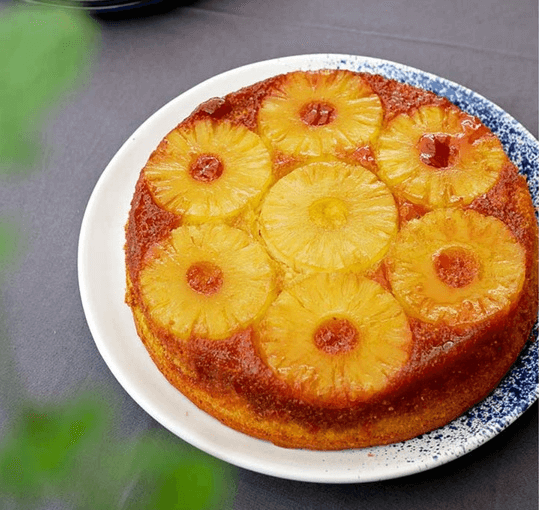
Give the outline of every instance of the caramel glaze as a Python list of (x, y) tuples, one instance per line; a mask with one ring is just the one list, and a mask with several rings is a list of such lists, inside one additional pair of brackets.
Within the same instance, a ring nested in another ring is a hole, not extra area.
[(366, 73), (362, 76), (369, 83), (373, 90), (379, 97), (383, 106), (384, 112), (384, 122), (388, 122), (398, 115), (405, 113), (409, 113), (421, 106), (429, 105), (445, 107), (451, 106), (450, 101), (431, 92), (420, 89), (407, 84), (400, 83), (394, 80), (387, 79), (379, 75), (371, 75)]
[[(506, 223), (526, 250), (526, 282), (520, 297), (512, 310), (479, 325), (457, 328), (427, 324), (413, 318), (409, 319), (413, 337), (413, 346), (410, 360), (381, 393), (359, 400), (322, 405), (300, 396), (275, 376), (258, 354), (254, 328), (249, 327), (224, 340), (217, 341), (194, 337), (182, 342), (154, 323), (140, 299), (138, 275), (151, 248), (182, 223), (183, 219), (156, 206), (145, 180), (143, 171), (137, 183), (126, 229), (127, 301), (134, 311), (142, 314), (136, 322), (140, 335), (155, 362), (171, 383), (180, 388), (198, 405), (233, 427), (243, 429), (237, 418), (231, 417), (235, 408), (246, 420), (245, 404), (255, 414), (273, 423), (286, 424), (292, 421), (310, 434), (326, 430), (358, 430), (345, 441), (312, 442), (308, 439), (300, 440), (306, 447), (332, 449), (354, 445), (381, 444), (406, 439), (445, 424), (485, 397), (510, 368), (526, 342), (535, 319), (538, 305), (538, 279), (536, 218), (525, 180), (509, 162), (503, 170), (497, 183), (489, 192), (473, 201), (469, 207), (487, 215), (493, 215)], [(201, 105), (184, 123), (188, 124), (202, 118), (224, 119), (255, 129), (258, 107), (267, 93), (282, 80), (281, 75), (221, 98), (214, 98)], [(451, 105), (447, 100), (416, 88), (377, 76), (363, 75), (380, 97), (385, 110), (385, 121), (424, 104)], [(427, 213), (427, 209), (397, 198), (400, 224)], [(376, 164), (370, 147), (359, 147), (355, 152), (357, 160), (376, 173)], [(383, 261), (369, 276), (386, 288), (390, 289)], [(269, 433), (268, 438), (283, 446), (288, 446), (286, 437)], [(220, 416), (216, 411), (230, 400), (233, 411)], [(245, 425), (244, 432), (254, 431), (253, 426)], [(263, 429), (257, 429), (258, 437), (264, 437)]]

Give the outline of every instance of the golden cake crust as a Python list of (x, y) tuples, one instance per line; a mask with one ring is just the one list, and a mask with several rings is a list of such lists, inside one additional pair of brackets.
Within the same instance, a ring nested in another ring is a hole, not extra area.
[[(407, 318), (410, 335), (406, 361), (393, 371), (382, 389), (359, 392), (359, 396), (318, 399), (291, 384), (271, 367), (261, 339), (265, 319), (258, 315), (253, 321), (238, 328), (225, 338), (213, 339), (194, 334), (182, 339), (171, 332), (171, 328), (156, 319), (155, 312), (145, 299), (141, 276), (173, 231), (191, 223), (181, 214), (167, 209), (156, 198), (155, 186), (143, 168), (137, 183), (126, 227), (126, 302), (131, 307), (138, 333), (154, 362), (169, 381), (200, 408), (234, 429), (284, 447), (330, 450), (380, 445), (406, 440), (446, 424), (488, 395), (513, 364), (526, 342), (536, 317), (538, 298), (537, 227), (535, 213), (525, 179), (506, 157), (494, 186), (458, 208), (501, 220), (523, 252), (523, 284), (512, 303), (499, 312), (476, 322), (460, 324), (431, 323), (409, 314)], [(180, 126), (187, 129), (207, 120), (241, 126), (255, 133), (259, 133), (258, 116), (263, 101), (285, 82), (287, 75), (280, 75), (220, 98), (211, 99), (197, 108)], [(382, 109), (381, 126), (386, 126), (401, 115), (408, 115), (422, 107), (458, 110), (449, 101), (426, 91), (375, 75), (342, 71), (346, 75), (359, 76), (379, 99)], [(370, 141), (336, 152), (330, 160), (339, 160), (350, 166), (360, 166), (378, 176), (376, 141)], [(287, 154), (271, 147), (271, 187), (292, 172), (318, 158)], [(398, 188), (393, 193), (399, 230), (425, 216), (434, 207), (409, 200)], [(260, 214), (259, 202), (223, 221), (230, 227), (240, 229), (256, 242), (265, 245), (253, 216)], [(360, 273), (389, 293), (393, 292), (390, 275), (393, 269), (387, 256)], [(287, 276), (283, 262), (270, 257), (275, 281), (271, 302), (299, 279)], [(471, 139), (493, 136), (479, 120), (460, 112), (469, 122)], [(168, 143), (165, 139), (149, 158), (149, 163), (163, 157)]]

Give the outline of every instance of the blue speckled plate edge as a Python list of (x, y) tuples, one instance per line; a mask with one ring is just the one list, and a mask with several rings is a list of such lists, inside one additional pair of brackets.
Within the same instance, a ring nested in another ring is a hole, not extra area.
[[(100, 353), (119, 382), (139, 405), (170, 431), (202, 450), (235, 465), (258, 472), (287, 479), (324, 483), (348, 483), (376, 481), (414, 474), (443, 464), (461, 456), (493, 438), (522, 414), (538, 397), (537, 341), (528, 344), (514, 367), (488, 398), (445, 427), (406, 442), (380, 447), (332, 452), (283, 449), (229, 429), (198, 409), (169, 385), (150, 360), (135, 332), (131, 315), (123, 300), (122, 283), (125, 271), (122, 254), (124, 225), (134, 184), (141, 166), (160, 139), (198, 104), (209, 97), (222, 95), (274, 75), (298, 69), (342, 68), (376, 73), (431, 90), (448, 98), (470, 113), (478, 116), (498, 135), (521, 172), (527, 175), (535, 204), (538, 200), (538, 143), (526, 129), (501, 109), (481, 96), (455, 83), (408, 66), (370, 57), (328, 54), (316, 54), (287, 57), (251, 64), (214, 76), (182, 94), (160, 109), (136, 130), (114, 157), (101, 176), (89, 201), (81, 227), (78, 259), (81, 296), (88, 324)], [(531, 336), (537, 339), (537, 327)], [(96, 268), (97, 255), (101, 261)]]

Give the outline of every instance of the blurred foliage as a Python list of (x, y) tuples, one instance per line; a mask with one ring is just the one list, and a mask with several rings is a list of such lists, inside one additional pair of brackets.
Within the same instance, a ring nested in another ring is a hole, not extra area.
[[(28, 400), (22, 387), (9, 392), (10, 402), (20, 401), (20, 409), (9, 410), (13, 417), (3, 424), (0, 446), (0, 507), (14, 503), (16, 508), (36, 508), (42, 501), (62, 500), (74, 508), (82, 510), (142, 509), (203, 510), (231, 507), (235, 492), (234, 471), (230, 466), (187, 445), (161, 428), (131, 439), (119, 439), (111, 433), (117, 411), (110, 404), (111, 392), (97, 390), (56, 403), (44, 404)], [(38, 143), (41, 123), (53, 104), (88, 76), (90, 61), (98, 40), (98, 27), (85, 14), (75, 10), (44, 9), (14, 4), (0, 9), (0, 64), (2, 68), (0, 84), (0, 167), (12, 173), (32, 164), (40, 151)], [(7, 271), (20, 253), (20, 238), (16, 224), (0, 217), (0, 274)], [(2, 350), (2, 367), (16, 367), (3, 319), (0, 323), (0, 346)], [(5, 374), (15, 388), (19, 383), (11, 372)]]
[(170, 434), (162, 430), (148, 433), (139, 439), (132, 449), (120, 443), (108, 458), (113, 464), (113, 473), (124, 475), (124, 481), (139, 480), (131, 492), (124, 500), (123, 507), (136, 510), (156, 509), (198, 510), (231, 507), (235, 490), (234, 473), (231, 467), (214, 458), (180, 442)]
[(102, 440), (108, 423), (103, 405), (92, 396), (82, 396), (72, 401), (46, 405), (29, 402), (24, 405), (0, 445), (0, 488), (22, 502), (29, 502), (51, 497), (60, 493), (66, 494), (70, 480), (79, 468), (82, 457)]
[(0, 78), (0, 158), (4, 171), (15, 171), (32, 164), (39, 153), (39, 133), (46, 114), (57, 101), (77, 84), (84, 82), (88, 75), (91, 52), (96, 46), (99, 27), (81, 11), (31, 7), (15, 4), (0, 10), (0, 67), (2, 71)]
[(60, 404), (38, 405), (32, 403), (25, 405), (0, 445), (0, 493), (15, 500), (18, 508), (35, 506), (39, 502), (59, 498), (82, 510), (143, 509), (197, 510), (226, 508), (231, 504), (235, 486), (232, 469), (227, 465), (183, 443), (162, 429), (151, 431), (134, 439), (115, 440), (111, 434), (112, 410), (105, 405), (105, 393), (94, 392), (74, 397)]

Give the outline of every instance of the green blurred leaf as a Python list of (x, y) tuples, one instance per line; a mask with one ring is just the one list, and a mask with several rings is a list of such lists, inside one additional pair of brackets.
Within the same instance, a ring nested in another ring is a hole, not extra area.
[(208, 508), (215, 491), (215, 472), (211, 468), (209, 464), (201, 462), (195, 463), (185, 462), (162, 478), (150, 505), (151, 508), (165, 508), (183, 510), (200, 510)]
[(35, 500), (55, 496), (62, 496), (71, 492), (72, 478), (79, 468), (79, 464), (86, 452), (95, 450), (101, 443), (110, 423), (110, 415), (95, 395), (84, 394), (59, 405), (41, 406), (27, 405), (12, 425), (0, 447), (0, 493), (8, 494), (20, 500)]
[(0, 495), (16, 498), (20, 506), (54, 498), (62, 499), (80, 510), (108, 510), (113, 508), (135, 510), (215, 510), (230, 507), (236, 491), (235, 472), (232, 467), (186, 444), (165, 431), (150, 432), (136, 438), (112, 442), (110, 434), (111, 410), (102, 403), (106, 400), (101, 393), (73, 397), (60, 405), (28, 405), (11, 427), (0, 446)]
[(97, 26), (87, 15), (78, 11), (15, 5), (0, 10), (0, 69), (0, 133), (0, 161), (5, 164), (30, 163), (35, 156), (38, 145), (38, 134), (44, 114), (64, 93), (86, 77), (93, 46), (97, 39)]
[(208, 510), (229, 508), (236, 492), (235, 471), (231, 466), (208, 455), (188, 445), (165, 431), (147, 433), (131, 444), (117, 445), (116, 452), (112, 452), (109, 461), (109, 479), (119, 475), (125, 482), (126, 487), (132, 482), (128, 493), (124, 493), (118, 508), (133, 510), (159, 509), (174, 510)]

